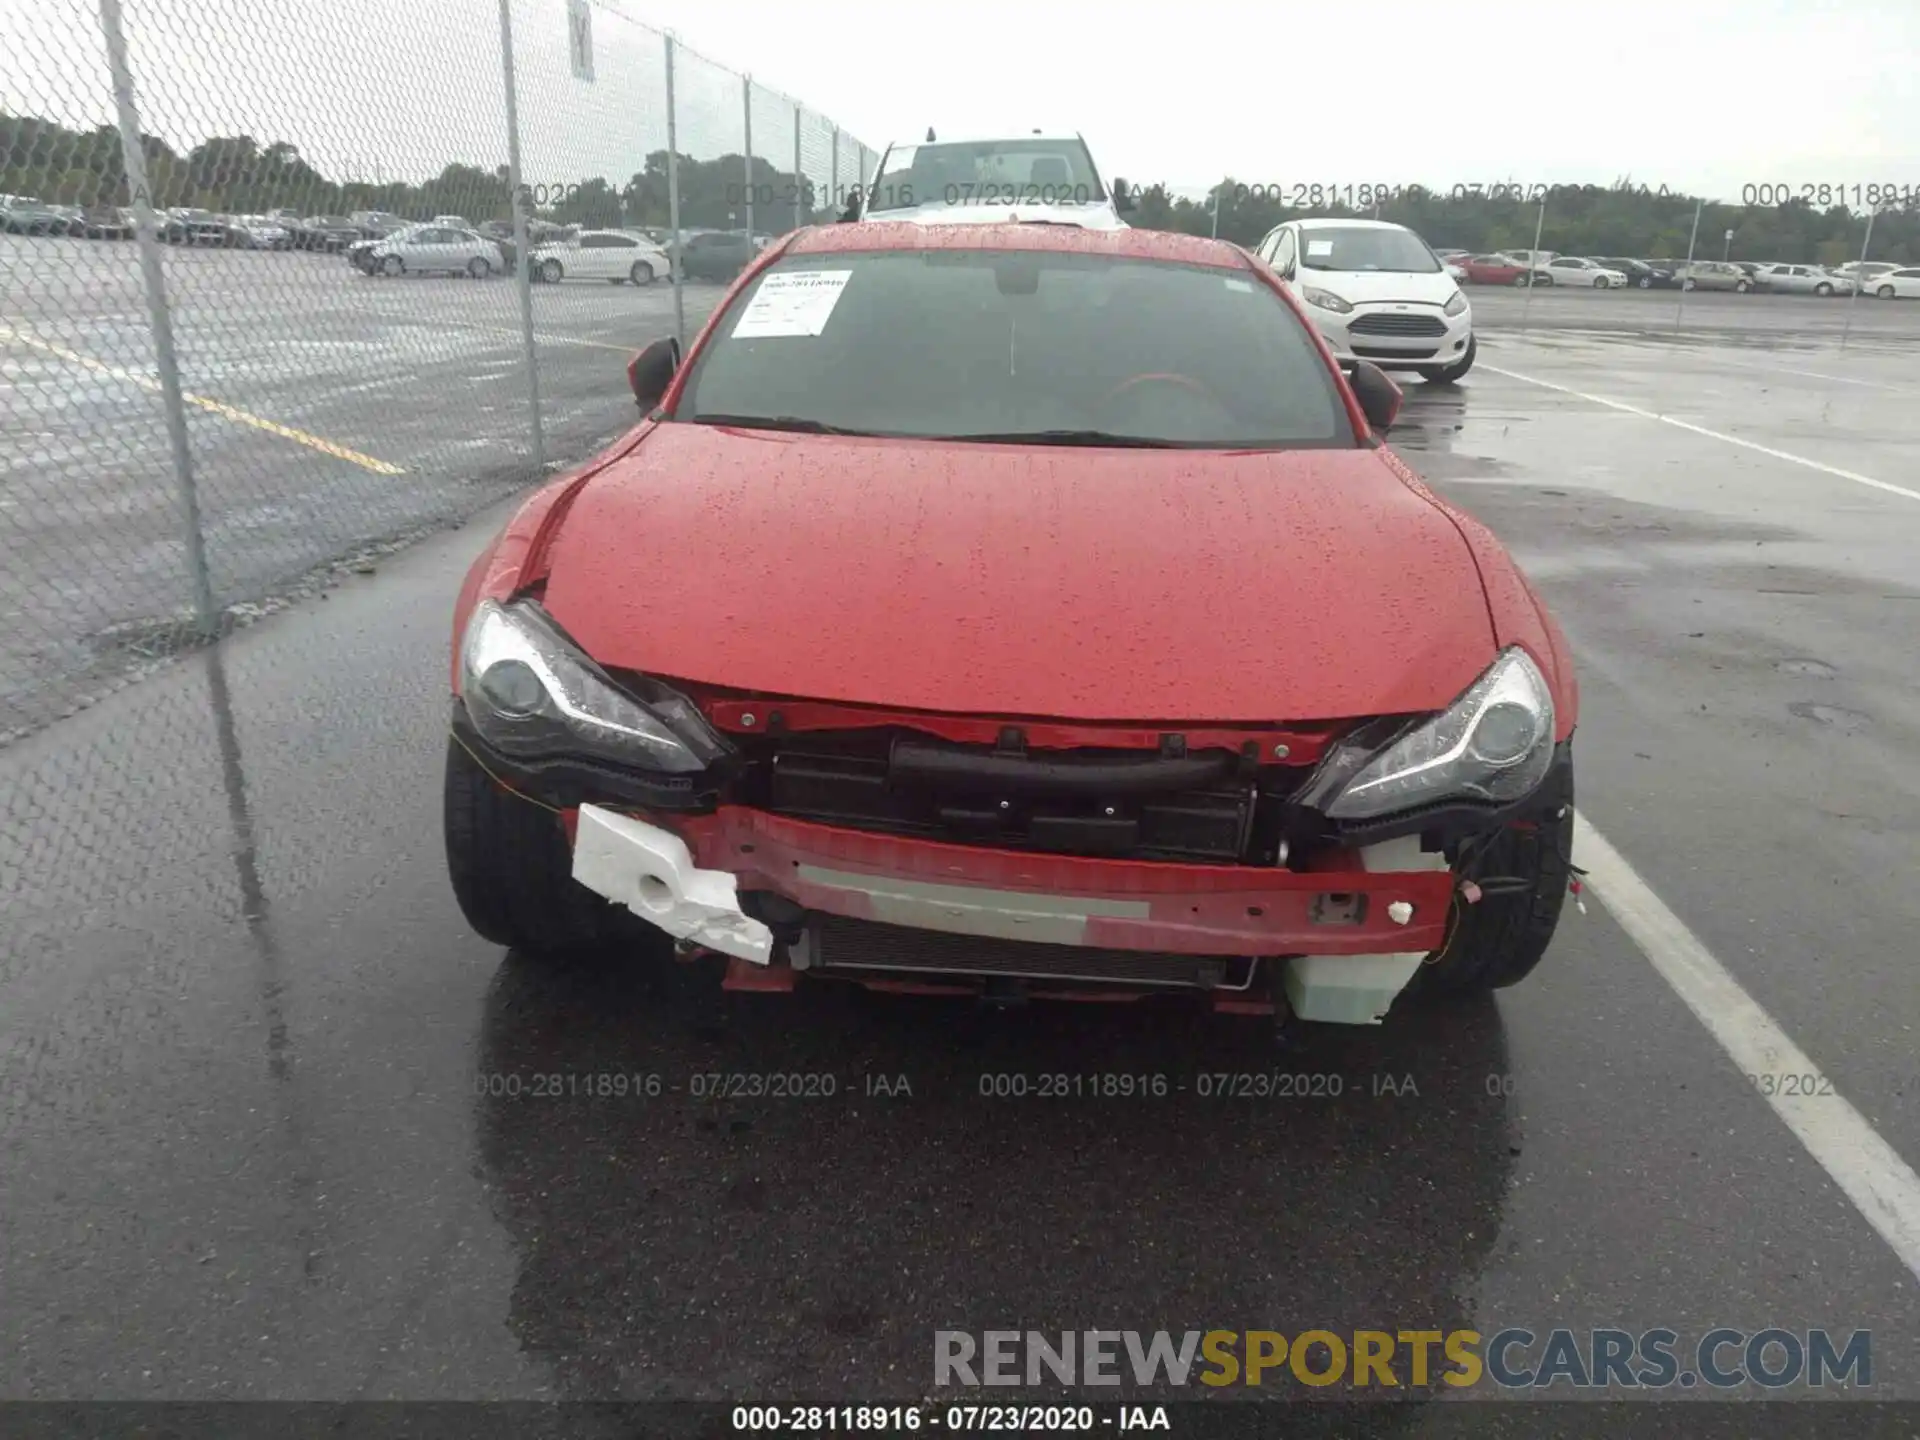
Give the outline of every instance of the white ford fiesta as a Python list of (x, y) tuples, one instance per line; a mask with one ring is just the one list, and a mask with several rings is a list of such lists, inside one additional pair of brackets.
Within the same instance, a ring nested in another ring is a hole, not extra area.
[(1471, 307), (1459, 285), (1424, 240), (1402, 225), (1370, 220), (1327, 218), (1288, 221), (1270, 231), (1255, 250), (1303, 304), (1339, 360), (1347, 366), (1363, 358), (1386, 370), (1412, 370), (1431, 382), (1452, 383), (1469, 372), (1475, 357)]

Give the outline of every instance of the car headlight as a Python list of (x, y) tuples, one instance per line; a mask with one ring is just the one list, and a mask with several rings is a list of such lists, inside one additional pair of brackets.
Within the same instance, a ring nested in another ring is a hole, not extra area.
[(1302, 797), (1334, 819), (1367, 820), (1448, 800), (1500, 804), (1521, 800), (1541, 783), (1553, 760), (1555, 718), (1552, 697), (1543, 675), (1525, 651), (1515, 646), (1502, 652), (1493, 665), (1446, 710), (1377, 750), (1368, 758), (1336, 747)]
[(1443, 313), (1449, 316), (1456, 316), (1465, 312), (1468, 308), (1468, 302), (1463, 292), (1457, 290), (1443, 308)]
[(1338, 295), (1317, 287), (1307, 286), (1302, 289), (1302, 296), (1309, 304), (1337, 313), (1351, 313), (1354, 307)]
[(640, 680), (624, 690), (566, 638), (538, 606), (528, 601), (505, 606), (489, 600), (478, 605), (465, 631), (461, 650), (462, 702), (480, 737), (506, 754), (531, 758), (575, 754), (671, 773), (699, 772), (730, 749), (685, 697), (657, 682)]

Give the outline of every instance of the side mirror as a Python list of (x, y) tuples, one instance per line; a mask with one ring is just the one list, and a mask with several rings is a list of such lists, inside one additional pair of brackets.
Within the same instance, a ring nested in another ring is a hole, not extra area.
[(1122, 213), (1130, 212), (1138, 209), (1138, 201), (1125, 180), (1117, 177), (1111, 182), (1111, 191), (1116, 211)]
[(1370, 426), (1378, 433), (1385, 433), (1394, 422), (1403, 400), (1403, 392), (1378, 366), (1360, 359), (1354, 365), (1350, 380), (1353, 391)]
[(678, 368), (681, 358), (679, 342), (676, 338), (670, 337), (654, 342), (633, 356), (627, 367), (630, 385), (640, 409), (647, 410), (656, 406), (668, 389)]

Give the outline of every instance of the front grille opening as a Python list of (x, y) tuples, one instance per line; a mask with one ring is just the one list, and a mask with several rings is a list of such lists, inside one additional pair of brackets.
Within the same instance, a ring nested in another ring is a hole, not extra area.
[(1008, 753), (986, 746), (939, 745), (897, 729), (762, 738), (757, 743), (743, 784), (742, 802), (795, 818), (949, 842), (1082, 856), (1234, 864), (1274, 863), (1287, 819), (1285, 802), (1306, 776), (1303, 767), (1257, 766), (1226, 750), (1164, 760), (1148, 752), (1094, 749)]

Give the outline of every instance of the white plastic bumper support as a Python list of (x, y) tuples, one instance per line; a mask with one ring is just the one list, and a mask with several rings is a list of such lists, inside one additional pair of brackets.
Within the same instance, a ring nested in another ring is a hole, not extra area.
[(734, 874), (697, 868), (684, 842), (667, 830), (594, 806), (579, 807), (571, 873), (576, 881), (675, 937), (715, 951), (763, 965), (770, 963), (774, 937), (767, 926), (745, 914), (738, 901)]
[[(1422, 951), (1345, 956), (1305, 956), (1288, 959), (1283, 978), (1289, 1004), (1300, 1019), (1345, 1024), (1377, 1024), (1383, 1021), (1392, 1004), (1418, 970), (1425, 957)], [(1360, 850), (1362, 866), (1369, 871), (1409, 871), (1447, 868), (1443, 854), (1422, 852), (1418, 836), (1404, 836)], [(1393, 917), (1403, 923), (1412, 921), (1412, 908), (1408, 907), (1404, 919), (1397, 914)]]

